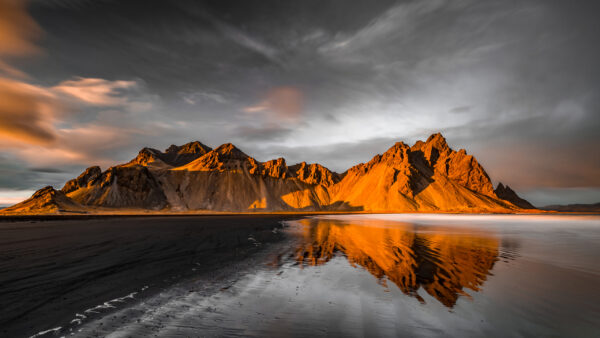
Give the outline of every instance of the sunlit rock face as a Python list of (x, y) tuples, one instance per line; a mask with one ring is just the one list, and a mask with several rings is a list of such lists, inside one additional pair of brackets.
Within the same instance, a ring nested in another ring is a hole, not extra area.
[(321, 185), (327, 187), (331, 187), (340, 180), (339, 177), (340, 175), (317, 163), (309, 164), (302, 162), (289, 168), (293, 173), (297, 179), (306, 183), (316, 185)]
[(299, 263), (306, 265), (323, 265), (336, 256), (344, 256), (352, 266), (367, 270), (385, 287), (390, 281), (404, 293), (424, 301), (418, 292), (422, 289), (447, 307), (453, 307), (461, 295), (468, 296), (466, 289), (478, 291), (482, 286), (498, 258), (500, 242), (496, 237), (480, 230), (463, 234), (440, 231), (434, 227), (420, 233), (413, 225), (395, 224), (391, 227), (383, 221), (370, 221), (366, 224), (320, 219), (306, 219), (299, 221), (303, 226), (301, 243), (296, 251), (296, 258)]
[(79, 189), (84, 188), (93, 183), (102, 173), (100, 167), (96, 166), (88, 168), (78, 177), (67, 182), (61, 190), (62, 192), (66, 194)]
[(71, 199), (79, 203), (84, 205), (104, 207), (138, 208), (158, 210), (163, 208), (168, 204), (161, 186), (152, 173), (147, 167), (139, 166), (116, 166), (108, 169), (104, 172), (89, 185), (74, 191), (68, 194)]
[(514, 208), (512, 204), (499, 200), (495, 195), (490, 178), (480, 164), (463, 150), (456, 152), (449, 147), (441, 134), (433, 134), (426, 142), (418, 141), (412, 148), (401, 142), (397, 143), (381, 155), (376, 155), (369, 163), (360, 164), (348, 170), (341, 182), (334, 187), (335, 200), (343, 201), (347, 205), (358, 207), (371, 212), (418, 211), (454, 211), (461, 212), (500, 211)]
[(416, 159), (412, 161), (418, 163), (418, 158), (422, 156), (429, 168), (433, 169), (437, 173), (443, 174), (452, 180), (469, 189), (489, 196), (495, 197), (493, 186), (489, 177), (483, 168), (472, 155), (468, 155), (464, 149), (457, 151), (452, 150), (448, 145), (445, 138), (439, 133), (430, 136), (426, 142), (419, 141), (410, 149)]
[[(200, 210), (227, 211), (330, 211), (399, 212), (413, 211), (448, 212), (513, 212), (529, 205), (526, 201), (514, 198), (507, 189), (494, 191), (490, 178), (476, 159), (464, 150), (456, 151), (450, 148), (442, 134), (433, 134), (425, 142), (419, 141), (412, 147), (401, 142), (395, 144), (382, 154), (375, 155), (369, 162), (356, 165), (342, 174), (336, 173), (317, 163), (310, 164), (303, 162), (289, 166), (283, 157), (260, 163), (230, 142), (213, 149), (197, 141), (180, 146), (172, 145), (163, 152), (150, 148), (144, 148), (130, 162), (110, 168), (102, 173), (99, 167), (90, 167), (77, 178), (68, 182), (61, 190), (77, 203), (90, 207), (133, 208), (173, 211)], [(498, 198), (497, 193), (505, 197)]]

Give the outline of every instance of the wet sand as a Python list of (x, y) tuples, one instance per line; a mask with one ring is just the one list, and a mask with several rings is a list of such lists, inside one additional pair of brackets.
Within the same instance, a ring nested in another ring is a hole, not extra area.
[(62, 327), (79, 318), (76, 313), (91, 309), (85, 316), (91, 318), (97, 313), (105, 314), (115, 308), (151, 296), (182, 279), (209, 274), (224, 266), (231, 266), (259, 251), (268, 243), (280, 240), (282, 235), (276, 229), (281, 227), (281, 221), (301, 217), (296, 215), (229, 215), (205, 216), (100, 217), (96, 216), (50, 217), (24, 217), (16, 219), (2, 219), (0, 227), (0, 337), (27, 337), (51, 328)]
[(600, 277), (597, 261), (599, 256), (600, 218), (584, 216), (440, 215), (338, 215), (311, 217), (285, 223), (283, 240), (269, 245), (267, 249), (210, 274), (182, 282), (138, 303), (123, 307), (113, 313), (95, 318), (66, 332), (74, 337), (415, 337), (595, 337), (600, 333), (598, 284)]

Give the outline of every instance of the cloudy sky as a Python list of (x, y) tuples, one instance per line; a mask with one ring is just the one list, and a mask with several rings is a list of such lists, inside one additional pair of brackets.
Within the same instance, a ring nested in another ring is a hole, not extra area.
[(507, 0), (335, 1), (204, 1), (0, 0), (0, 204), (16, 202), (46, 184), (58, 187), (90, 165), (99, 164), (103, 168), (132, 159), (144, 145), (160, 149), (195, 140), (214, 146), (230, 141), (260, 161), (282, 156), (290, 163), (301, 161), (318, 162), (340, 172), (385, 150), (398, 140), (411, 144), (440, 130), (454, 149), (464, 148), (482, 163), (495, 183), (505, 182), (538, 206), (553, 203), (600, 202), (600, 26), (598, 1)]

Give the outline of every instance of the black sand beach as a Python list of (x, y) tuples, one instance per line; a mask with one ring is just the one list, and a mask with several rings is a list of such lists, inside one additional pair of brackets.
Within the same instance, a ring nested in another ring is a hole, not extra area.
[[(280, 221), (300, 217), (287, 215), (200, 216), (98, 217), (50, 217), (3, 219), (0, 225), (0, 337), (27, 337), (44, 330), (68, 324), (79, 310), (92, 308), (116, 298), (118, 302), (129, 302), (152, 295), (163, 288), (184, 278), (207, 273), (244, 258), (261, 249), (267, 243), (279, 240), (281, 236), (274, 228), (281, 227)], [(104, 308), (110, 310), (110, 303)]]
[(25, 217), (0, 221), (0, 337), (283, 337), (349, 337), (354, 336), (383, 337), (538, 337), (543, 336), (596, 337), (600, 331), (598, 296), (600, 223), (597, 216), (547, 215), (461, 215), (439, 214), (331, 215), (256, 215), (243, 215), (112, 217)]

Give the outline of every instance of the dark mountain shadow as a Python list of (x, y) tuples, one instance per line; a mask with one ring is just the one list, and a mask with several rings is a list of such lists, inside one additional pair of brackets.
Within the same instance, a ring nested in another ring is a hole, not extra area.
[(422, 150), (412, 151), (409, 154), (409, 160), (412, 165), (418, 170), (414, 175), (410, 177), (409, 183), (414, 195), (415, 196), (427, 188), (430, 184), (434, 182), (433, 176), (434, 174), (434, 167), (436, 162), (439, 157), (439, 152), (435, 147), (432, 151), (432, 157), (431, 155), (432, 162), (427, 161)]

